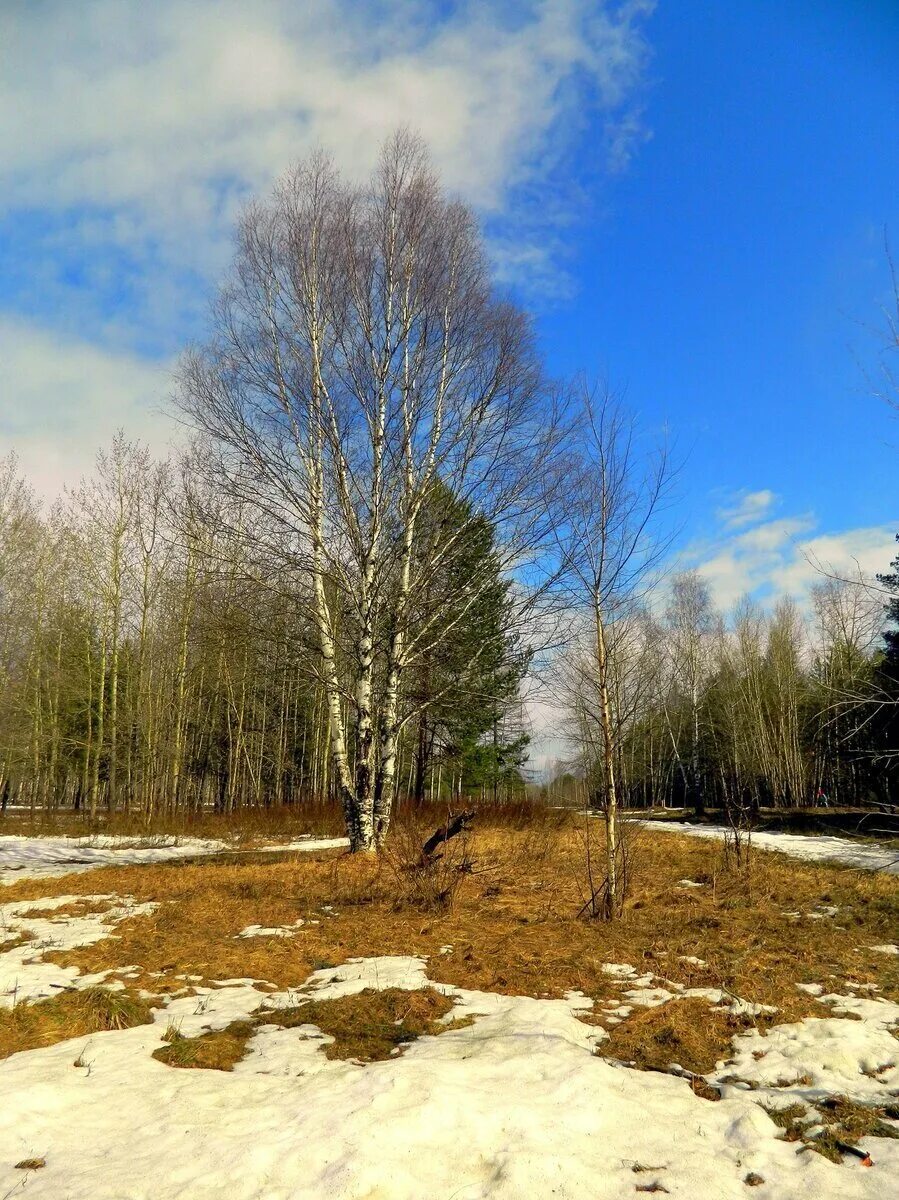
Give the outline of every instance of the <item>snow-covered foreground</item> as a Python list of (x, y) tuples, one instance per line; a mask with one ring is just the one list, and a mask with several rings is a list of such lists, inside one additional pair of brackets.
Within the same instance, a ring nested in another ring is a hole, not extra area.
[[(22, 879), (58, 877), (89, 870), (98, 866), (159, 863), (189, 857), (218, 854), (235, 848), (224, 841), (183, 837), (152, 837), (144, 839), (122, 836), (95, 835), (90, 837), (42, 837), (0, 836), (0, 884), (10, 885)], [(261, 847), (257, 852), (315, 851), (348, 845), (346, 838), (302, 838), (295, 841)]]
[[(899, 875), (899, 850), (878, 844), (825, 835), (812, 835), (757, 831), (752, 834), (752, 844), (757, 848), (775, 851), (810, 862), (830, 862), (872, 871), (878, 870)], [(723, 839), (727, 831), (725, 827), (693, 824), (669, 820), (638, 819), (634, 823), (644, 828), (678, 833), (700, 838)]]
[[(736, 1038), (734, 1056), (710, 1078), (737, 1077), (746, 1084), (724, 1084), (721, 1102), (699, 1099), (684, 1079), (639, 1072), (607, 1061), (593, 1053), (605, 1032), (577, 1019), (592, 1003), (575, 993), (560, 1001), (509, 996), (432, 984), (456, 1002), (448, 1019), (472, 1015), (473, 1025), (416, 1041), (399, 1057), (366, 1066), (325, 1058), (322, 1033), (312, 1027), (259, 1026), (234, 1072), (176, 1069), (151, 1058), (172, 1023), (187, 1037), (224, 1026), (260, 1008), (353, 994), (366, 987), (415, 989), (428, 985), (427, 963), (417, 957), (362, 959), (314, 973), (294, 991), (263, 995), (244, 979), (169, 999), (150, 1026), (99, 1034), (17, 1054), (0, 1063), (0, 1093), (8, 1100), (0, 1132), (0, 1195), (49, 1200), (304, 1200), (397, 1200), (549, 1197), (600, 1200), (654, 1190), (694, 1200), (727, 1200), (749, 1194), (773, 1200), (803, 1197), (893, 1200), (899, 1175), (899, 1141), (871, 1138), (864, 1144), (877, 1164), (868, 1170), (852, 1157), (839, 1167), (784, 1140), (758, 1101), (780, 1103), (839, 1092), (882, 1102), (899, 1087), (899, 1044), (888, 1029), (899, 1020), (899, 1005), (855, 996), (822, 996), (822, 1017)], [(627, 964), (607, 964), (628, 1005), (662, 1003), (669, 993)], [(59, 917), (54, 935), (69, 945), (98, 931), (81, 916)], [(23, 929), (29, 906), (19, 903), (5, 917)], [(38, 1170), (15, 1169), (16, 1162), (45, 1159)], [(38, 927), (30, 954), (40, 956)], [(840, 1005), (861, 1019), (840, 1018)]]

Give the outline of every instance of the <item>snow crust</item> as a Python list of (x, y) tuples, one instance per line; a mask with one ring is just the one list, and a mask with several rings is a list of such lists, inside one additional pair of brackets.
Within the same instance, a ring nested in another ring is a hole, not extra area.
[[(829, 862), (874, 871), (879, 870), (892, 874), (899, 874), (899, 851), (874, 842), (863, 842), (827, 835), (811, 835), (758, 831), (752, 833), (752, 845), (757, 848), (777, 851), (809, 862)], [(663, 832), (668, 831), (700, 838), (723, 839), (728, 831), (722, 826), (699, 825), (669, 820), (636, 819), (633, 823), (645, 828)], [(682, 880), (680, 886), (698, 886), (690, 881)], [(821, 917), (834, 914), (822, 912)]]

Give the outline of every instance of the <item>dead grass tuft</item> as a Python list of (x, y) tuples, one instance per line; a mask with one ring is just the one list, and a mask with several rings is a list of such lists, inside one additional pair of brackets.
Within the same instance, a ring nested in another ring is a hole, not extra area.
[(38, 919), (55, 920), (104, 913), (115, 907), (116, 902), (112, 900), (89, 900), (85, 899), (72, 901), (66, 904), (53, 907), (49, 906), (44, 908), (31, 908), (21, 916), (23, 920)]
[(189, 1039), (170, 1027), (164, 1038), (169, 1043), (153, 1052), (153, 1057), (167, 1065), (180, 1068), (231, 1071), (236, 1063), (244, 1057), (246, 1046), (256, 1027), (253, 1021), (234, 1021), (223, 1030), (206, 1033)]
[(434, 1036), (471, 1023), (471, 1019), (451, 1022), (440, 1022), (454, 1007), (451, 999), (431, 988), (410, 991), (393, 988), (377, 991), (370, 988), (353, 995), (327, 1000), (311, 1002), (287, 1009), (277, 1009), (260, 1013), (260, 1020), (290, 1028), (311, 1024), (333, 1039), (325, 1048), (326, 1057), (366, 1062), (383, 1060), (392, 1056), (409, 1043), (424, 1035)]
[(425, 1035), (434, 1036), (470, 1023), (472, 1019), (450, 1022), (440, 1021), (452, 1010), (453, 1002), (433, 988), (412, 991), (388, 989), (381, 991), (367, 989), (354, 995), (328, 1000), (312, 1001), (295, 1006), (259, 1010), (252, 1019), (233, 1022), (223, 1030), (206, 1032), (196, 1037), (185, 1037), (171, 1024), (163, 1037), (168, 1044), (153, 1051), (153, 1057), (171, 1067), (230, 1071), (244, 1057), (248, 1041), (260, 1025), (276, 1025), (287, 1029), (313, 1025), (332, 1040), (324, 1047), (327, 1058), (365, 1062), (380, 1061), (391, 1057), (415, 1039)]
[(866, 1137), (873, 1137), (899, 1139), (899, 1129), (885, 1122), (889, 1112), (894, 1111), (884, 1107), (862, 1105), (854, 1102), (845, 1096), (836, 1096), (815, 1104), (828, 1131), (832, 1137), (853, 1146)]
[(781, 1107), (762, 1105), (775, 1125), (784, 1131), (783, 1140), (790, 1141), (797, 1141), (803, 1137), (805, 1129), (811, 1121), (806, 1105), (801, 1103), (795, 1103)]
[[(899, 1129), (886, 1122), (892, 1110), (888, 1108), (858, 1104), (843, 1096), (837, 1096), (809, 1105), (798, 1103), (779, 1109), (765, 1106), (773, 1122), (783, 1130), (783, 1139), (790, 1142), (802, 1142), (804, 1146), (820, 1154), (832, 1162), (841, 1163), (847, 1147), (855, 1147), (863, 1140), (870, 1137), (898, 1139)], [(807, 1131), (822, 1125), (824, 1129), (812, 1135)]]
[(128, 990), (115, 991), (101, 987), (93, 987), (78, 991), (68, 991), (50, 999), (31, 1004), (20, 1004), (9, 1010), (0, 1011), (0, 1059), (21, 1051), (48, 1046), (64, 1040), (104, 1031), (119, 1030), (148, 1023), (152, 1020), (150, 1007), (143, 1000)]
[(408, 820), (399, 824), (384, 854), (384, 862), (393, 878), (397, 908), (410, 907), (424, 913), (447, 913), (453, 910), (457, 897), (475, 869), (469, 854), (469, 836), (464, 833), (442, 844), (437, 852), (427, 857), (423, 856), (422, 847), (434, 828), (418, 820)]
[(732, 1015), (725, 1010), (714, 1008), (705, 1000), (689, 997), (673, 999), (657, 1007), (639, 1010), (611, 1029), (609, 1040), (604, 1040), (597, 1052), (634, 1064), (641, 1069), (665, 1070), (674, 1064), (694, 1074), (705, 1074), (713, 1070), (718, 1062), (727, 1057), (733, 1037), (753, 1024), (751, 1019)]
[(32, 935), (25, 933), (8, 937), (4, 940), (0, 941), (0, 954), (29, 943), (32, 939)]

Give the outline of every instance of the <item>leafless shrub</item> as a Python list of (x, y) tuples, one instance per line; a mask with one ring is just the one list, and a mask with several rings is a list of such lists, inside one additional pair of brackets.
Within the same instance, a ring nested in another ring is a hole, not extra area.
[[(423, 848), (431, 831), (414, 820), (396, 825), (392, 838), (384, 852), (385, 864), (393, 879), (397, 901), (402, 906), (411, 906), (425, 912), (451, 912), (458, 894), (475, 868), (469, 852), (469, 836), (466, 830), (441, 842), (438, 848), (431, 853), (425, 853)], [(448, 812), (444, 827), (449, 829), (454, 816)]]

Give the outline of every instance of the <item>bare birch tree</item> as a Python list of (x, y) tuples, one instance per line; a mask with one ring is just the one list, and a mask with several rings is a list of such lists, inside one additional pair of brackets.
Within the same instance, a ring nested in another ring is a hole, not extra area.
[(679, 573), (672, 581), (670, 598), (666, 612), (666, 642), (673, 683), (677, 693), (675, 699), (686, 706), (688, 721), (687, 747), (688, 751), (686, 768), (679, 738), (672, 727), (669, 710), (666, 704), (666, 718), (675, 756), (685, 784), (686, 799), (699, 816), (704, 806), (702, 771), (700, 767), (700, 750), (702, 715), (702, 698), (711, 668), (711, 638), (715, 630), (716, 621), (709, 587), (695, 570)]
[[(439, 485), (470, 507), (471, 520), (490, 519), (507, 564), (523, 572), (541, 517), (536, 476), (555, 429), (526, 316), (493, 293), (477, 225), (469, 208), (444, 196), (420, 142), (402, 132), (386, 143), (371, 180), (360, 189), (347, 183), (324, 155), (315, 155), (283, 178), (270, 201), (251, 205), (243, 218), (234, 272), (217, 305), (215, 338), (186, 358), (181, 376), (180, 405), (214, 446), (216, 476), (231, 495), (265, 515), (266, 547), (284, 585), (308, 606), (318, 637), (318, 675), (327, 701), (331, 755), (352, 849), (366, 850), (381, 844), (387, 833), (395, 790), (398, 738), (405, 719), (401, 692), (408, 664), (450, 632), (439, 611), (426, 624), (414, 623), (411, 601), (464, 541), (465, 527), (439, 532), (422, 546), (418, 527), (428, 499)], [(467, 604), (454, 603), (452, 622), (465, 621)], [(467, 598), (475, 605), (480, 582), (472, 579)]]
[(612, 393), (585, 392), (583, 398), (584, 426), (575, 486), (571, 487), (564, 521), (557, 534), (570, 601), (591, 629), (595, 707), (587, 704), (585, 693), (577, 706), (583, 743), (589, 754), (596, 745), (600, 779), (595, 795), (605, 819), (605, 870), (601, 888), (593, 890), (589, 905), (593, 915), (611, 919), (621, 915), (626, 889), (625, 848), (621, 836), (619, 772), (620, 728), (614, 707), (615, 671), (613, 644), (616, 626), (622, 631), (641, 600), (653, 568), (659, 564), (666, 547), (656, 535), (656, 525), (671, 477), (670, 460), (664, 447), (644, 455), (637, 441), (635, 425)]

